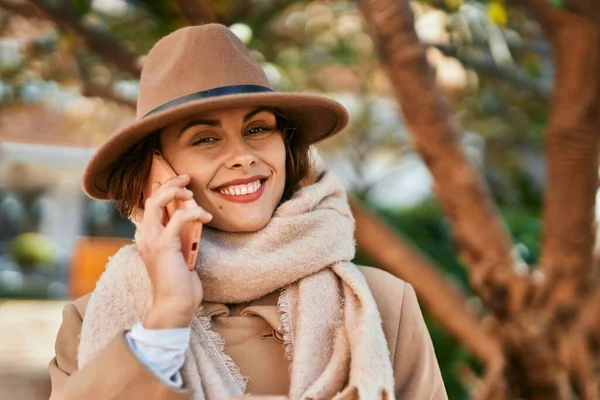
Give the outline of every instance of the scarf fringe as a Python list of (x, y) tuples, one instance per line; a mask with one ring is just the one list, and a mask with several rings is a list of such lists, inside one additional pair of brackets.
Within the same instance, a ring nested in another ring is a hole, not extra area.
[(225, 351), (225, 341), (219, 334), (211, 329), (212, 321), (210, 317), (203, 315), (203, 309), (201, 306), (196, 313), (196, 317), (200, 323), (203, 330), (203, 334), (207, 336), (208, 342), (212, 345), (212, 349), (206, 349), (207, 353), (212, 353), (215, 357), (213, 358), (222, 362), (224, 368), (227, 373), (230, 380), (236, 386), (240, 393), (245, 393), (247, 388), (248, 378), (243, 376), (240, 369), (234, 361)]
[(291, 318), (291, 305), (289, 299), (289, 286), (282, 289), (279, 296), (277, 305), (279, 310), (281, 314), (281, 322), (284, 334), (283, 335), (283, 345), (286, 357), (290, 362), (293, 358), (293, 354), (294, 348), (293, 344), (294, 340), (294, 335), (292, 327)]

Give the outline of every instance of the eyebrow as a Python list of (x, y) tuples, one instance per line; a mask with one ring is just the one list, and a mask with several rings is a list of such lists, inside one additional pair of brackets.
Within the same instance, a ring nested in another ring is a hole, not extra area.
[[(196, 119), (191, 121), (182, 128), (178, 133), (177, 138), (179, 139), (186, 130), (193, 126), (200, 125), (204, 125), (217, 127), (221, 127), (221, 120), (212, 120)], [(244, 123), (257, 114), (264, 111), (271, 112), (268, 108), (259, 108), (248, 113), (243, 117)]]

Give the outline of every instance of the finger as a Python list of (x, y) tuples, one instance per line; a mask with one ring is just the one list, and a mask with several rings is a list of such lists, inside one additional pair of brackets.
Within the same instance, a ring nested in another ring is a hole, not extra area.
[(145, 202), (144, 208), (144, 215), (143, 220), (145, 226), (157, 226), (157, 224), (164, 226), (163, 222), (166, 211), (165, 208), (172, 200), (187, 200), (193, 198), (193, 192), (185, 188), (176, 186), (169, 187), (163, 188), (152, 196)]
[(171, 187), (167, 187), (160, 191), (156, 193), (156, 195), (151, 197), (150, 201), (152, 206), (163, 208), (167, 206), (171, 202), (174, 200), (185, 200), (193, 198), (193, 192), (188, 189), (184, 187), (173, 186)]
[(174, 176), (168, 179), (161, 184), (160, 182), (153, 182), (151, 196), (165, 189), (173, 186), (182, 187), (186, 186), (190, 181), (190, 176), (186, 174)]
[(167, 187), (171, 185), (178, 186), (184, 186), (188, 184), (190, 180), (190, 176), (186, 174), (182, 174), (180, 175), (174, 176), (166, 180), (161, 186), (167, 186)]
[[(153, 227), (154, 229), (165, 226), (166, 220), (166, 213), (165, 208), (167, 204), (174, 199), (179, 199), (186, 200), (194, 195), (185, 191), (184, 186), (190, 182), (190, 177), (187, 173), (167, 179), (161, 186), (160, 182), (155, 182), (152, 184), (151, 195), (144, 203), (144, 214), (143, 219), (145, 227)], [(177, 188), (182, 189), (181, 195), (173, 192), (177, 192)]]
[(150, 195), (145, 199), (144, 206), (146, 205), (145, 203), (150, 200), (155, 202), (160, 195), (163, 191), (173, 190), (169, 188), (176, 187), (183, 188), (189, 183), (190, 179), (189, 175), (184, 174), (184, 175), (175, 176), (166, 180), (162, 185), (160, 182), (153, 182), (150, 191)]
[(212, 219), (212, 215), (200, 207), (191, 207), (193, 208), (180, 209), (176, 211), (167, 225), (165, 231), (166, 238), (171, 239), (179, 236), (183, 227), (187, 222), (198, 221), (204, 224), (210, 222)]

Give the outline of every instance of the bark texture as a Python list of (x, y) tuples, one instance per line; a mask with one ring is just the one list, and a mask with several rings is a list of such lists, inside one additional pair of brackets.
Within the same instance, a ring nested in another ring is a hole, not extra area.
[(446, 215), (450, 220), (461, 257), (471, 269), (473, 286), (484, 303), (500, 317), (507, 317), (521, 308), (524, 292), (524, 281), (516, 272), (511, 241), (489, 198), (485, 185), (478, 173), (467, 161), (459, 142), (459, 133), (450, 118), (447, 107), (437, 87), (426, 60), (424, 46), (419, 42), (415, 32), (412, 13), (407, 2), (394, 0), (362, 0), (360, 4), (378, 48), (382, 63), (388, 71), (414, 144), (433, 176), (437, 195)]
[(542, 24), (553, 48), (555, 69), (554, 89), (550, 102), (550, 119), (545, 132), (548, 179), (545, 195), (544, 224), (541, 263), (549, 282), (548, 289), (552, 289), (549, 295), (552, 307), (572, 307), (582, 294), (589, 291), (589, 284), (593, 282), (595, 267), (593, 257), (594, 235), (595, 195), (598, 184), (598, 156), (600, 133), (600, 27), (581, 16), (568, 13), (549, 6), (540, 0), (525, 0)]
[[(545, 198), (541, 266), (534, 274), (516, 272), (512, 258), (510, 241), (494, 211), (484, 186), (477, 174), (468, 164), (458, 144), (458, 133), (436, 88), (422, 48), (413, 29), (412, 13), (408, 1), (394, 0), (361, 0), (360, 4), (380, 53), (380, 57), (389, 74), (415, 146), (425, 161), (434, 179), (439, 199), (452, 225), (461, 254), (470, 271), (472, 283), (495, 321), (492, 325), (501, 349), (500, 362), (489, 363), (486, 376), (478, 391), (480, 399), (570, 399), (576, 395), (584, 399), (598, 399), (598, 355), (600, 303), (598, 292), (597, 269), (593, 256), (594, 241), (594, 209), (598, 172), (598, 137), (600, 130), (600, 27), (591, 18), (572, 12), (572, 5), (564, 9), (553, 7), (545, 0), (523, 0), (540, 21), (552, 45), (556, 74), (550, 104), (551, 116), (545, 133), (548, 170), (548, 180)], [(435, 281), (413, 270), (408, 279), (417, 287), (413, 280)], [(422, 297), (436, 297), (429, 292)]]

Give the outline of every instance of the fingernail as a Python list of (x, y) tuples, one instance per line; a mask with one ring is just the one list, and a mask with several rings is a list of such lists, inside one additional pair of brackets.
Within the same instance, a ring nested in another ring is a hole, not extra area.
[(207, 212), (205, 213), (206, 215), (206, 217), (212, 219), (213, 217), (213, 215)]

